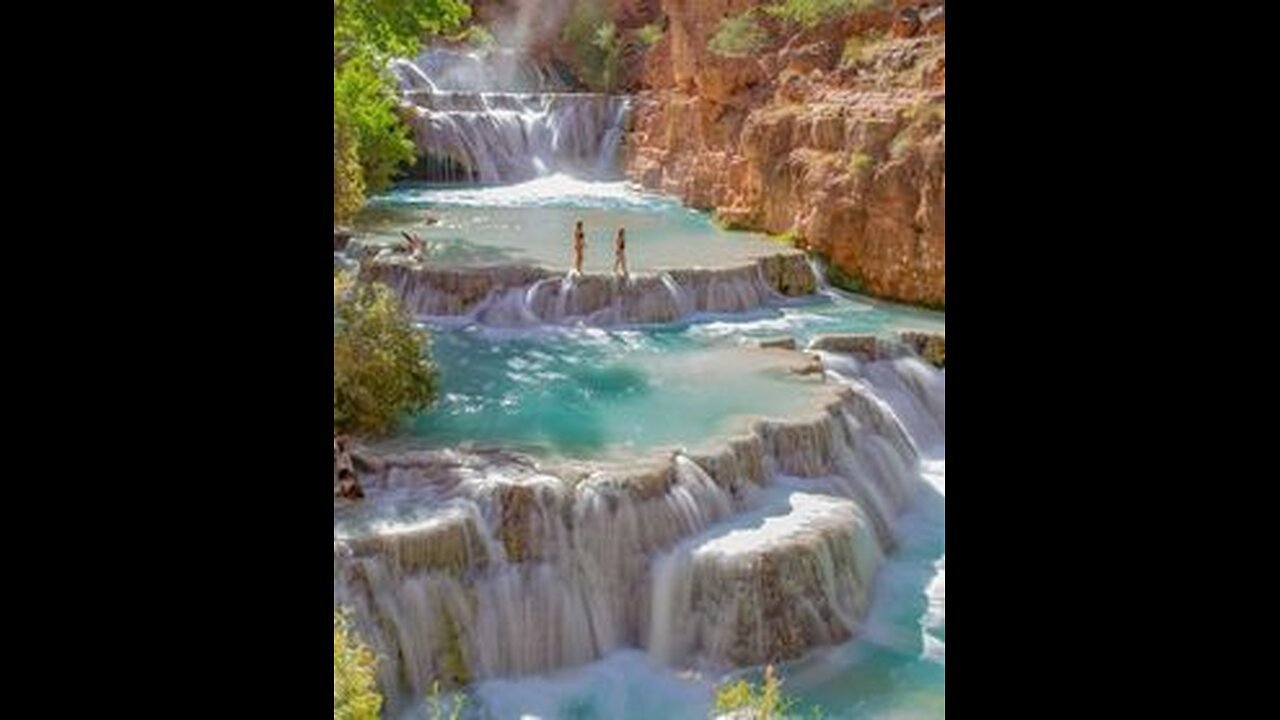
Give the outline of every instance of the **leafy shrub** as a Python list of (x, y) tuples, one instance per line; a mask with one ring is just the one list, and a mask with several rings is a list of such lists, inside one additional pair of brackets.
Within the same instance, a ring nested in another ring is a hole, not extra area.
[(740, 710), (750, 710), (753, 720), (781, 720), (795, 702), (781, 694), (781, 681), (776, 674), (772, 665), (765, 668), (764, 679), (758, 688), (743, 680), (726, 685), (717, 691), (714, 711), (717, 715), (729, 713)]
[(743, 14), (723, 19), (718, 26), (716, 32), (709, 41), (708, 48), (712, 53), (724, 57), (744, 57), (754, 54), (763, 48), (768, 40), (768, 35), (750, 11)]
[(578, 77), (591, 89), (598, 92), (613, 92), (619, 74), (622, 43), (615, 26), (608, 18), (599, 4), (590, 0), (577, 0), (563, 31), (562, 38), (569, 47), (574, 69)]
[(886, 0), (785, 0), (762, 8), (770, 16), (810, 29), (824, 21), (856, 12), (879, 7), (886, 4)]
[(642, 27), (635, 31), (635, 38), (645, 47), (651, 47), (661, 40), (664, 33), (661, 27), (657, 23), (652, 23)]
[(865, 173), (874, 166), (874, 159), (865, 153), (857, 152), (851, 153), (848, 165), (848, 171), (850, 175), (861, 175)]
[(348, 285), (335, 274), (334, 327), (334, 428), (345, 433), (375, 435), (390, 432), (402, 416), (427, 408), (436, 397), (438, 373), (427, 355), (427, 335), (413, 324), (389, 289), (379, 284)]
[(360, 640), (350, 628), (345, 614), (334, 611), (334, 720), (378, 720), (383, 700), (376, 687), (376, 660), (373, 654)]

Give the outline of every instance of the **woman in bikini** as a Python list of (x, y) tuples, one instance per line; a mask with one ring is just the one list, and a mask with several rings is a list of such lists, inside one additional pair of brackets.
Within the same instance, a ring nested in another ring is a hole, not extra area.
[(574, 233), (574, 246), (575, 258), (574, 269), (580, 276), (582, 273), (582, 266), (584, 258), (585, 244), (585, 234), (583, 228), (583, 222), (578, 219)]

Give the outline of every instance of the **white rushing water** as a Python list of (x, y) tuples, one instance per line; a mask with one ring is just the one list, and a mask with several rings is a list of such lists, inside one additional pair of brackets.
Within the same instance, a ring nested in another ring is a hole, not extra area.
[(925, 484), (911, 428), (942, 429), (942, 375), (911, 358), (865, 364), (860, 376), (847, 378), (852, 395), (825, 415), (806, 421), (764, 423), (753, 435), (707, 457), (678, 455), (668, 465), (594, 474), (572, 483), (508, 460), (431, 464), (420, 458), (394, 459), (382, 479), (371, 481), (372, 499), (358, 511), (338, 521), (335, 530), (335, 603), (353, 607), (358, 626), (384, 659), (382, 683), (404, 697), (422, 697), (435, 679), (470, 681), (544, 673), (586, 664), (626, 648), (645, 648), (652, 663), (676, 668), (751, 665), (850, 639), (866, 613), (878, 567), (897, 543), (893, 520)]
[(630, 108), (629, 97), (563, 92), (564, 86), (550, 69), (527, 63), (517, 55), (499, 52), (486, 54), (433, 50), (412, 61), (400, 59), (390, 65), (400, 82), (405, 103), (413, 115), (412, 124), (419, 154), (447, 166), (436, 170), (435, 180), (462, 180), (486, 183), (511, 183), (562, 172), (601, 179), (619, 177), (617, 160)]
[[(334, 605), (351, 609), (355, 627), (381, 659), (378, 678), (392, 713), (421, 717), (423, 700), (436, 682), (467, 688), (478, 718), (706, 718), (716, 683), (733, 670), (789, 661), (788, 681), (802, 699), (823, 705), (829, 717), (935, 716), (945, 662), (945, 374), (904, 351), (867, 357), (822, 351), (821, 398), (804, 404), (798, 416), (763, 420), (705, 447), (664, 450), (662, 456), (541, 461), (505, 450), (441, 449), (381, 455), (358, 465), (367, 500), (335, 504)], [(589, 182), (572, 177), (612, 178), (631, 106), (626, 98), (572, 93), (551, 68), (530, 66), (515, 55), (433, 51), (392, 65), (411, 109), (419, 153), (434, 160), (442, 179), (489, 183), (531, 181), (518, 186), (403, 190), (398, 198), (440, 233), (509, 221), (504, 212), (543, 217), (550, 238), (568, 238), (557, 208), (605, 207), (612, 214), (648, 212), (661, 202), (616, 182)], [(625, 326), (655, 343), (676, 342), (654, 326), (724, 315), (726, 319), (685, 328), (681, 342), (742, 343), (744, 331), (784, 331), (882, 316), (870, 301), (840, 299), (840, 319), (823, 317), (823, 307), (792, 310), (792, 298), (827, 289), (802, 255), (754, 256), (720, 267), (647, 263), (646, 272), (626, 279), (487, 260), (474, 266), (380, 261), (369, 268), (374, 278), (391, 286), (414, 314), (451, 327), (506, 333)], [(587, 390), (603, 395), (648, 388), (615, 373), (593, 378)], [(713, 377), (723, 354), (692, 358), (710, 366), (680, 376)], [(667, 237), (626, 216), (629, 238)], [(514, 395), (496, 381), (481, 391), (514, 406)], [(619, 217), (602, 210), (588, 224), (611, 231)], [(747, 321), (741, 316), (785, 307), (789, 310)], [(679, 383), (653, 389), (679, 395)], [(513, 221), (498, 233), (520, 232)]]
[(656, 275), (618, 276), (565, 274), (531, 267), (451, 268), (425, 267), (410, 263), (376, 262), (370, 269), (371, 276), (395, 290), (407, 310), (418, 316), (446, 320), (452, 319), (493, 327), (534, 327), (542, 325), (583, 324), (593, 326), (646, 325), (669, 323), (699, 315), (740, 314), (789, 302), (786, 293), (801, 294), (815, 286), (802, 254), (779, 254), (736, 267), (664, 271)]
[[(928, 668), (945, 665), (945, 643), (942, 637), (945, 620), (943, 535), (945, 531), (945, 449), (938, 445), (917, 469), (925, 485), (912, 508), (897, 525), (898, 547), (878, 575), (870, 612), (854, 642), (814, 653), (784, 667), (785, 692), (800, 702), (794, 715), (807, 718), (814, 709), (827, 718), (937, 718), (945, 714), (943, 677)], [(485, 718), (602, 718), (636, 720), (654, 717), (693, 720), (709, 717), (716, 687), (727, 678), (716, 671), (686, 672), (659, 662), (655, 655), (623, 650), (584, 667), (532, 678), (488, 681), (477, 685), (471, 702)], [(910, 425), (922, 420), (906, 410), (897, 413)]]

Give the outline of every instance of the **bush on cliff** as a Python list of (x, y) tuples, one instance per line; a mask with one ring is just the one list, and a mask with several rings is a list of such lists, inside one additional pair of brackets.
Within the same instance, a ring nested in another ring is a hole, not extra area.
[(334, 428), (341, 432), (360, 435), (375, 435), (389, 433), (403, 416), (423, 410), (433, 402), (437, 392), (438, 374), (428, 355), (428, 336), (414, 325), (389, 289), (379, 284), (350, 284), (335, 274), (334, 323)]
[(708, 48), (712, 53), (724, 57), (745, 57), (755, 53), (762, 49), (768, 41), (768, 35), (755, 18), (753, 13), (749, 11), (740, 15), (725, 18), (719, 24), (716, 32), (708, 41)]
[(570, 49), (574, 74), (592, 90), (599, 92), (612, 92), (615, 88), (620, 72), (622, 44), (620, 36), (613, 22), (609, 20), (602, 5), (595, 0), (578, 0), (574, 5), (561, 37)]
[(647, 48), (651, 47), (659, 42), (664, 34), (662, 27), (656, 23), (652, 23), (642, 27), (635, 31), (635, 37), (640, 42), (643, 47)]
[(777, 3), (763, 7), (764, 12), (771, 16), (805, 28), (815, 28), (819, 23), (860, 11), (880, 7), (887, 4), (886, 0), (784, 0)]

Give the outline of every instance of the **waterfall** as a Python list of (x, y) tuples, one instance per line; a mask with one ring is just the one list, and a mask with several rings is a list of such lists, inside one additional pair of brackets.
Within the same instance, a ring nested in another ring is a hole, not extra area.
[(803, 255), (797, 253), (764, 257), (750, 265), (718, 269), (670, 270), (657, 275), (633, 275), (626, 284), (606, 275), (564, 275), (537, 268), (502, 266), (487, 268), (433, 268), (398, 262), (374, 262), (367, 264), (370, 277), (394, 289), (408, 310), (422, 317), (464, 317), (479, 324), (505, 327), (580, 323), (597, 326), (658, 324), (676, 321), (698, 314), (744, 313), (768, 306), (791, 296), (812, 293), (815, 282)]
[[(510, 48), (499, 48), (487, 51), (440, 48), (428, 48), (412, 60), (400, 59), (392, 61), (390, 69), (399, 82), (402, 91), (410, 92), (427, 89), (434, 91), (546, 93), (567, 91), (571, 89), (553, 66), (532, 61), (526, 56)], [(431, 78), (425, 83), (421, 82), (421, 78)]]
[(460, 684), (483, 678), (526, 675), (586, 663), (623, 647), (645, 648), (655, 660), (671, 665), (745, 665), (792, 658), (814, 647), (842, 641), (857, 633), (881, 559), (894, 547), (893, 523), (922, 481), (915, 431), (943, 427), (944, 376), (912, 357), (867, 362), (832, 388), (832, 399), (810, 418), (758, 422), (751, 432), (700, 454), (683, 453), (626, 464), (542, 467), (515, 454), (444, 451), (382, 456), (360, 478), (370, 497), (363, 503), (335, 507), (335, 605), (350, 607), (359, 630), (381, 657), (380, 683), (394, 698), (421, 697), (435, 680)]
[(554, 71), (528, 62), (511, 52), (469, 53), (431, 49), (414, 61), (396, 60), (390, 66), (398, 78), (419, 153), (425, 160), (427, 179), (438, 181), (465, 179), (488, 183), (518, 182), (558, 172), (601, 179), (620, 179), (617, 157), (630, 110), (628, 97), (565, 92)]

